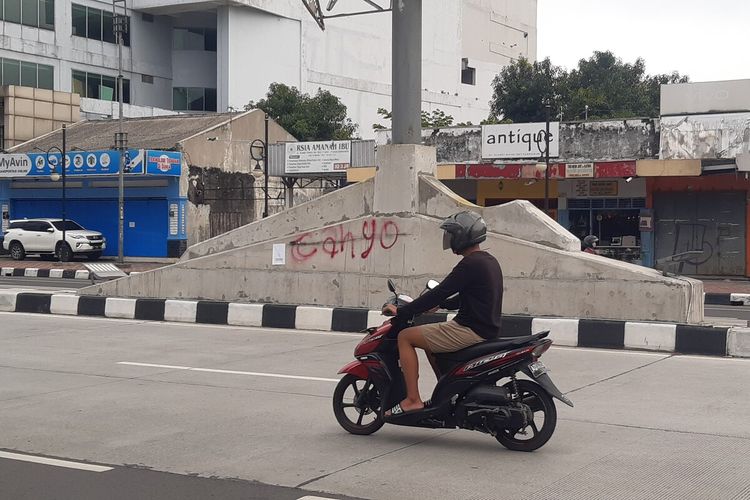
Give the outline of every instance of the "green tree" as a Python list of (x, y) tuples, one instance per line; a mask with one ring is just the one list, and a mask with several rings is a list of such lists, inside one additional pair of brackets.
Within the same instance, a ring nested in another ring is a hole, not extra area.
[(589, 58), (580, 60), (577, 67), (569, 72), (553, 65), (548, 59), (533, 64), (522, 58), (504, 69), (494, 80), (494, 94), (491, 103), (491, 119), (503, 118), (518, 122), (544, 121), (544, 103), (549, 99), (552, 104), (552, 117), (570, 120), (583, 119), (587, 114), (589, 119), (624, 118), (640, 116), (649, 117), (659, 116), (660, 88), (661, 84), (683, 83), (689, 81), (688, 77), (676, 73), (650, 76), (646, 74), (644, 60), (639, 58), (632, 64), (624, 62), (610, 51), (602, 52), (597, 51)]
[(278, 83), (272, 83), (265, 98), (257, 102), (249, 102), (244, 109), (260, 109), (264, 111), (292, 135), (300, 141), (331, 140), (342, 140), (354, 138), (357, 127), (347, 116), (347, 108), (336, 96), (327, 91), (321, 89), (313, 96), (300, 92), (297, 88)]
[[(429, 113), (425, 111), (421, 111), (421, 124), (422, 128), (440, 128), (452, 126), (454, 121), (453, 116), (446, 114), (443, 110), (437, 109)], [(384, 108), (379, 108), (376, 113), (381, 116), (383, 120), (392, 120), (392, 113)], [(373, 129), (380, 130), (389, 128), (381, 124), (377, 123), (373, 125)], [(464, 122), (457, 125), (464, 126), (470, 126), (471, 122)]]
[(545, 103), (549, 101), (551, 105), (551, 115), (555, 118), (560, 112), (560, 96), (565, 93), (566, 74), (563, 69), (552, 64), (549, 58), (533, 63), (524, 58), (520, 58), (514, 63), (503, 68), (493, 81), (493, 97), (490, 103), (491, 110), (490, 121), (503, 119), (513, 122), (536, 122), (545, 120)]

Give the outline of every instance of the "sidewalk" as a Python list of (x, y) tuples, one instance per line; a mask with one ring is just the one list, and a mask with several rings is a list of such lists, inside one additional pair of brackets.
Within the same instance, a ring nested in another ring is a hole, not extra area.
[(704, 284), (704, 290), (706, 293), (717, 294), (746, 293), (750, 293), (750, 280), (735, 279), (731, 280), (725, 280), (712, 279), (708, 280), (702, 280)]

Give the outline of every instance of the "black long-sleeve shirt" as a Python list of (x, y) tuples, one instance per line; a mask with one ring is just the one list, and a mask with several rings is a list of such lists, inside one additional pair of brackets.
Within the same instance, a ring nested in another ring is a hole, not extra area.
[[(470, 328), (482, 338), (491, 339), (499, 336), (500, 330), (503, 288), (503, 277), (499, 263), (492, 255), (483, 251), (476, 251), (464, 257), (444, 280), (437, 287), (406, 305), (398, 308), (397, 316), (401, 318), (410, 318), (442, 304), (446, 306), (444, 301), (458, 292), (460, 307), (455, 321), (464, 326)], [(449, 301), (455, 303), (455, 298)]]

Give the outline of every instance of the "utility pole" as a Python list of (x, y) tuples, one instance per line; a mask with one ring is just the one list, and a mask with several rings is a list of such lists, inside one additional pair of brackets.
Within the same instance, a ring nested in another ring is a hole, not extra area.
[(550, 167), (550, 120), (551, 106), (548, 100), (545, 106), (546, 114), (545, 153), (545, 198), (544, 205), (545, 213), (549, 216), (550, 211), (549, 208), (549, 189)]
[(421, 144), (421, 121), (422, 41), (422, 0), (400, 1), (392, 2), (392, 79), (392, 102), (393, 144)]
[(62, 124), (62, 139), (61, 162), (62, 192), (62, 240), (63, 242), (57, 255), (61, 258), (64, 246), (67, 244), (66, 235), (66, 165), (66, 124)]
[[(127, 7), (126, 0), (113, 0), (113, 28), (115, 32), (116, 40), (118, 47), (118, 90), (119, 112), (118, 120), (119, 126), (119, 130), (115, 135), (115, 145), (119, 152), (118, 195), (118, 263), (122, 264), (124, 261), (124, 184), (125, 154), (127, 146), (127, 133), (124, 132), (123, 117), (123, 104), (124, 100), (123, 91), (123, 70), (122, 66), (123, 40), (124, 35), (127, 31)], [(116, 7), (118, 3), (122, 3), (123, 11), (122, 15), (118, 14)]]

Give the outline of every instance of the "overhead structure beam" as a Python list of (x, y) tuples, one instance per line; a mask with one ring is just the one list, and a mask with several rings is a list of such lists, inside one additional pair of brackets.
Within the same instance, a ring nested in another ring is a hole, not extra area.
[[(325, 20), (330, 19), (363, 15), (377, 13), (388, 12), (392, 10), (393, 0), (383, 4), (382, 0), (378, 0), (380, 4), (374, 0), (361, 0), (365, 3), (371, 6), (374, 10), (363, 10), (351, 12), (326, 14), (320, 6), (320, 0), (302, 0), (303, 4), (321, 29), (325, 31)], [(331, 12), (337, 4), (339, 0), (329, 0), (325, 11)], [(388, 7), (385, 6), (387, 3)]]

